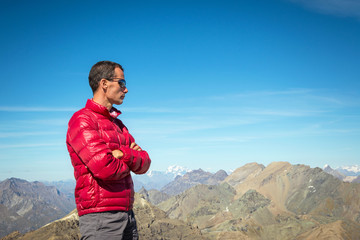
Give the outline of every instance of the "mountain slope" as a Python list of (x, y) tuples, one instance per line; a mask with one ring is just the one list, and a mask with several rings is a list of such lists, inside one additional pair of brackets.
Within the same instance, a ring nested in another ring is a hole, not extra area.
[(12, 178), (4, 181), (0, 182), (0, 211), (1, 215), (0, 226), (0, 237), (4, 236), (9, 233), (16, 230), (20, 232), (26, 232), (37, 228), (49, 222), (64, 216), (75, 207), (74, 202), (54, 187), (45, 186), (43, 183), (37, 182), (33, 182), (31, 183), (20, 179)]
[(315, 229), (322, 231), (338, 221), (342, 221), (337, 231), (337, 235), (352, 234), (360, 227), (360, 184), (346, 183), (326, 173), (319, 168), (312, 168), (302, 165), (292, 165), (286, 162), (274, 162), (265, 167), (254, 163), (248, 164), (236, 170), (224, 180), (224, 184), (213, 186), (199, 185), (191, 188), (181, 194), (177, 195), (158, 205), (162, 209), (172, 218), (180, 218), (198, 226), (204, 233), (208, 233), (214, 238), (244, 239), (248, 238), (253, 239), (294, 239), (302, 234), (306, 237), (316, 233)]
[(189, 173), (185, 179), (187, 183), (195, 183), (195, 185), (180, 194), (173, 196), (157, 205), (159, 209), (145, 200), (151, 198), (151, 194), (143, 188), (144, 197), (137, 195), (134, 209), (138, 223), (139, 232), (142, 239), (280, 239), (284, 240), (303, 239), (360, 239), (360, 184), (344, 182), (318, 168), (313, 168), (303, 165), (292, 165), (286, 162), (274, 162), (265, 167), (256, 163), (247, 164), (237, 169), (219, 184), (215, 185), (205, 185), (198, 182), (208, 182), (210, 175), (203, 171), (195, 172), (194, 176)]
[(360, 176), (358, 176), (354, 179), (353, 180), (352, 182), (355, 183), (360, 183)]
[(52, 181), (43, 181), (41, 182), (48, 186), (54, 186), (61, 192), (65, 194), (68, 198), (73, 199), (74, 204), (75, 203), (75, 199), (74, 192), (76, 184), (76, 183), (75, 179), (70, 179), (70, 180)]
[(188, 224), (178, 219), (169, 219), (163, 211), (149, 203), (143, 198), (138, 195), (135, 198), (134, 211), (137, 222), (139, 234), (139, 239), (170, 239), (168, 240), (174, 239), (195, 240), (208, 239), (202, 235), (199, 229)]
[(360, 225), (354, 224), (353, 222), (345, 220), (339, 220), (334, 222), (316, 227), (313, 229), (298, 236), (296, 239), (300, 240), (314, 240), (312, 239), (321, 240), (338, 239), (347, 240), (360, 239)]
[(79, 224), (77, 212), (75, 209), (66, 216), (60, 219), (50, 223), (34, 231), (29, 232), (25, 234), (22, 234), (18, 232), (15, 232), (1, 239), (2, 240), (35, 240), (33, 239), (40, 240), (67, 240), (80, 239), (80, 233), (78, 228)]
[(172, 197), (164, 193), (154, 189), (148, 191), (144, 188), (142, 188), (138, 193), (142, 195), (144, 199), (154, 205), (156, 205)]
[(214, 174), (201, 170), (203, 169), (197, 169), (199, 170), (195, 170), (188, 172), (183, 176), (177, 176), (174, 181), (171, 182), (164, 186), (161, 190), (161, 192), (163, 192), (169, 195), (173, 196), (178, 194), (194, 186), (199, 184), (203, 184), (214, 185), (219, 183), (224, 180), (227, 176), (227, 174), (224, 170), (220, 170)]
[[(167, 218), (165, 213), (148, 202), (138, 194), (136, 194), (134, 206), (135, 218), (136, 216), (139, 235), (139, 239), (147, 239), (152, 240), (159, 239), (190, 239), (198, 240), (207, 239), (201, 234), (200, 230), (187, 224), (180, 220), (172, 219)], [(19, 232), (15, 232), (0, 240), (62, 240), (71, 239), (76, 240), (80, 238), (78, 215), (76, 209), (65, 217), (50, 223), (34, 231), (24, 234), (20, 234)]]
[(233, 186), (237, 185), (243, 182), (247, 177), (252, 176), (256, 176), (263, 171), (264, 167), (265, 169), (264, 165), (255, 163), (249, 163), (237, 169), (223, 180), (232, 186)]
[(268, 165), (260, 174), (255, 177), (249, 177), (242, 183), (235, 186), (239, 197), (250, 189), (254, 189), (272, 201), (271, 208), (274, 214), (284, 212), (289, 212), (300, 215), (309, 214), (317, 215), (329, 218), (332, 217), (335, 219), (344, 216), (351, 220), (356, 221), (360, 221), (360, 185), (356, 184), (346, 183), (326, 173), (319, 168), (313, 168), (303, 165), (294, 165), (284, 162), (276, 162)]
[(201, 184), (187, 190), (183, 193), (179, 195), (173, 197), (157, 205), (158, 207), (166, 212), (170, 218), (183, 220), (188, 221), (193, 224), (201, 225), (201, 222), (203, 222), (210, 218), (219, 211), (225, 210), (225, 206), (229, 205), (236, 193), (234, 189), (230, 185), (226, 184), (217, 185), (211, 186)]
[(332, 169), (329, 165), (325, 165), (323, 169), (323, 171), (334, 176), (335, 177), (341, 180), (344, 180), (346, 177), (346, 175), (342, 173), (339, 172), (339, 171)]

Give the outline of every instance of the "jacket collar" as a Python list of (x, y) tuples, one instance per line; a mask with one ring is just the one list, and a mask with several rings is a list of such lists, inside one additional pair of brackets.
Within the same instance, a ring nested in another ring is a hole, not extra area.
[(112, 107), (110, 111), (104, 106), (101, 105), (95, 102), (91, 99), (88, 99), (85, 108), (86, 108), (90, 109), (95, 112), (105, 116), (106, 117), (110, 119), (111, 118), (117, 118), (121, 113), (122, 112), (116, 109), (117, 108)]

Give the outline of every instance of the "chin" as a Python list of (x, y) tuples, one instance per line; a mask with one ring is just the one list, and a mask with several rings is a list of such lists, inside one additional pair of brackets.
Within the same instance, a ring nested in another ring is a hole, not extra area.
[(115, 105), (120, 105), (124, 102), (122, 100), (118, 100), (116, 101), (112, 101), (112, 104)]

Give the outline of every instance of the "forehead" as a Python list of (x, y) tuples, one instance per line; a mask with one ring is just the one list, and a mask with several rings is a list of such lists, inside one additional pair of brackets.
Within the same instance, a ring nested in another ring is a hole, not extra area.
[(114, 70), (114, 74), (115, 76), (113, 77), (120, 78), (124, 78), (124, 74), (122, 70), (120, 68), (116, 67)]

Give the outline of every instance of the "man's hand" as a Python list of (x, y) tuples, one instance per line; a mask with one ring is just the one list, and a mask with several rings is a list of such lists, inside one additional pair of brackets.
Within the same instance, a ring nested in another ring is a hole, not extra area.
[[(122, 151), (117, 149), (112, 151), (112, 155), (116, 158), (120, 159), (124, 155)], [(137, 145), (134, 141), (132, 144), (131, 142), (130, 148), (136, 151), (142, 151), (142, 150), (139, 145)]]
[(131, 142), (130, 148), (137, 151), (142, 151), (142, 150), (139, 145), (137, 145), (134, 141), (132, 144)]
[(112, 155), (116, 158), (121, 159), (119, 158), (123, 157), (123, 155), (124, 155), (122, 151), (115, 149), (117, 150), (113, 150), (112, 153)]

